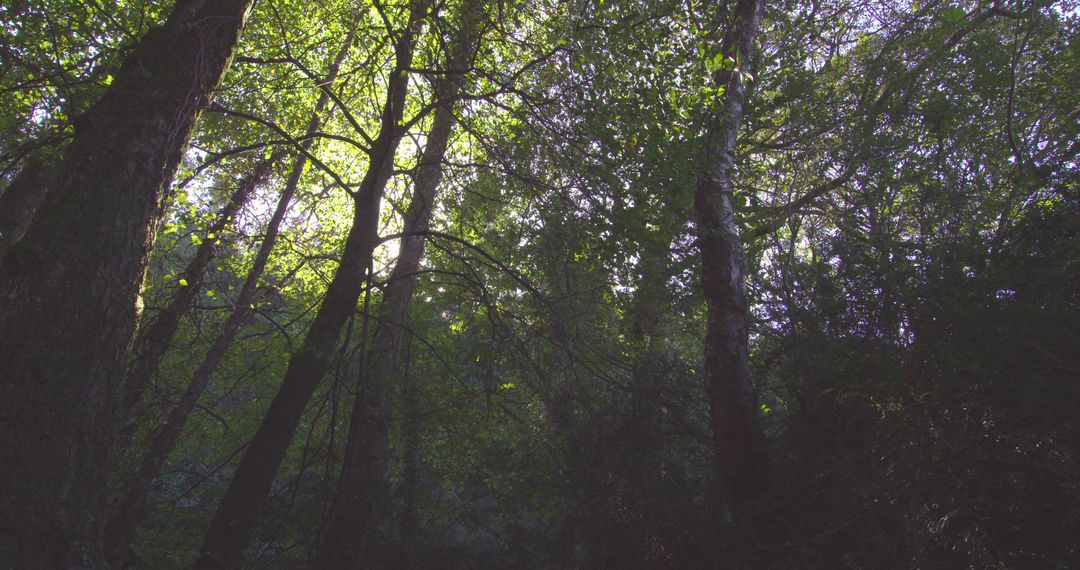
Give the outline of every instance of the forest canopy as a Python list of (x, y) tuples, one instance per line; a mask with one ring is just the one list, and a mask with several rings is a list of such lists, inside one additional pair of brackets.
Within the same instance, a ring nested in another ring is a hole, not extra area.
[(13, 0), (0, 13), (0, 569), (448, 568), (475, 569), (1080, 568), (1080, 4), (1072, 0), (139, 0)]

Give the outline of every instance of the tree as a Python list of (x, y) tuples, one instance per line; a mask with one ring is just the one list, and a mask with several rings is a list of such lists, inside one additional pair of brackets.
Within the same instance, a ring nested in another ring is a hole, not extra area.
[[(723, 493), (731, 509), (736, 532), (745, 537), (742, 549), (756, 549), (760, 513), (768, 490), (771, 469), (768, 449), (758, 414), (757, 394), (750, 374), (748, 350), (749, 315), (744, 254), (735, 217), (733, 176), (734, 154), (745, 103), (746, 84), (755, 59), (755, 41), (763, 7), (759, 0), (743, 0), (737, 3), (732, 20), (726, 23), (719, 53), (722, 58), (714, 77), (719, 107), (708, 121), (706, 154), (694, 200), (698, 226), (698, 245), (702, 259), (702, 287), (707, 307), (704, 373), (708, 382), (712, 421)], [(750, 567), (755, 564), (752, 551), (744, 550), (735, 563), (736, 567)]]
[(435, 204), (436, 193), (442, 178), (442, 166), (454, 125), (454, 107), (467, 71), (474, 57), (486, 6), (483, 1), (463, 2), (456, 17), (459, 21), (457, 33), (452, 35), (444, 67), (433, 85), (436, 108), (424, 151), (416, 168), (412, 200), (406, 213), (398, 256), (383, 293), (374, 333), (359, 378), (360, 389), (351, 415), (344, 461), (328, 523), (323, 533), (315, 563), (317, 567), (328, 568), (360, 567), (364, 546), (381, 510), (380, 499), (388, 487), (390, 394), (403, 373), (402, 356), (405, 339), (405, 326)]
[(45, 562), (54, 567), (98, 565), (101, 558), (101, 530), (113, 413), (127, 350), (136, 324), (139, 289), (162, 199), (202, 108), (221, 79), (251, 7), (250, 0), (207, 4), (182, 0), (162, 27), (150, 30), (126, 60), (102, 98), (76, 120), (76, 134), (52, 178), (46, 198), (24, 238), (4, 256), (0, 272), (0, 337), (5, 348), (0, 359), (6, 386), (1, 403), (5, 455), (0, 480), (7, 491), (4, 526), (4, 558), (26, 567)]
[[(169, 413), (165, 423), (153, 439), (150, 449), (142, 460), (135, 479), (127, 484), (127, 489), (115, 508), (107, 529), (107, 552), (113, 567), (126, 567), (131, 561), (131, 543), (135, 529), (144, 515), (146, 499), (151, 485), (179, 439), (183, 428), (242, 323), (249, 316), (256, 291), (256, 285), (264, 270), (276, 240), (283, 218), (294, 195), (307, 162), (306, 152), (311, 148), (314, 139), (306, 138), (300, 143), (301, 153), (296, 158), (252, 265), (237, 297), (232, 311), (207, 354), (194, 373), (180, 400)], [(187, 281), (147, 333), (148, 345), (156, 340), (157, 348), (148, 347), (135, 358), (136, 370), (129, 373), (127, 389), (129, 406), (137, 405), (139, 395), (133, 392), (141, 391), (159, 365), (162, 357), (179, 324), (179, 319), (186, 307), (181, 310), (179, 299), (189, 305), (197, 292), (210, 257), (205, 250), (214, 243), (213, 233), (220, 233), (242, 204), (238, 198), (247, 199), (270, 168), (280, 157), (275, 154), (260, 162), (243, 181), (213, 225), (186, 271)], [(325, 79), (325, 84), (333, 84), (342, 64), (352, 45), (353, 36), (349, 34), (331, 64)], [(317, 133), (330, 98), (324, 91), (319, 97), (305, 134), (311, 137)], [(171, 323), (162, 326), (165, 318), (171, 319)]]
[[(102, 566), (99, 522), (107, 519), (104, 558), (114, 567), (288, 567), (621, 568), (1076, 567), (1080, 448), (1075, 420), (1080, 322), (1077, 177), (1080, 21), (1068, 2), (786, 0), (697, 3), (674, 0), (379, 1), (258, 2), (231, 66), (178, 157), (177, 179), (154, 194), (153, 243), (143, 273), (123, 279), (146, 300), (133, 355), (101, 351), (107, 341), (52, 322), (51, 365), (120, 355), (108, 378), (108, 415), (100, 422), (48, 384), (13, 384), (0, 400), (29, 429), (4, 434), (3, 473), (20, 484), (0, 498), (6, 556), (22, 547), (14, 565)], [(66, 153), (87, 130), (78, 118), (127, 76), (116, 72), (171, 6), (43, 0), (0, 7), (0, 229), (55, 219), (61, 200), (35, 214), (34, 196), (54, 196)], [(62, 485), (61, 465), (72, 484), (98, 485), (90, 542), (57, 525), (52, 536), (91, 545), (86, 556), (33, 558), (35, 528), (64, 505), (58, 498), (38, 510), (29, 481)], [(46, 271), (127, 238), (110, 234), (41, 254), (43, 225), (0, 255), (0, 274), (27, 263)], [(102, 280), (94, 276), (63, 296), (64, 317), (97, 314), (97, 334), (128, 306), (87, 297)], [(132, 203), (106, 197), (80, 209), (128, 221)], [(25, 361), (45, 332), (22, 344), (0, 343), (0, 362)], [(68, 461), (54, 443), (106, 442)], [(147, 380), (130, 382), (136, 414), (121, 403), (123, 371)], [(47, 405), (66, 405), (64, 415), (31, 417)]]
[(273, 480), (307, 404), (325, 373), (329, 370), (338, 339), (363, 290), (364, 273), (369, 264), (378, 241), (377, 228), (379, 209), (385, 186), (392, 173), (397, 146), (404, 133), (402, 128), (408, 85), (407, 71), (411, 67), (421, 21), (430, 10), (425, 2), (419, 1), (410, 4), (405, 24), (393, 33), (393, 66), (389, 74), (385, 105), (381, 116), (378, 135), (373, 139), (368, 170), (354, 197), (354, 217), (337, 270), (302, 345), (292, 357), (281, 386), (259, 428), (244, 454), (233, 479), (217, 510), (204, 540), (202, 551), (196, 564), (196, 568), (231, 568), (239, 564), (251, 532), (262, 510)]

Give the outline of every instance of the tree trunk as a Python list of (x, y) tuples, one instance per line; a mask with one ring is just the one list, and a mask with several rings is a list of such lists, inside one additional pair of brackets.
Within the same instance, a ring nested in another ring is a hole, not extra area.
[(666, 353), (665, 331), (662, 322), (671, 303), (665, 267), (671, 256), (670, 247), (666, 240), (659, 244), (643, 239), (638, 269), (641, 273), (630, 314), (629, 338), (640, 348), (631, 371), (629, 413), (624, 425), (625, 433), (620, 452), (628, 459), (622, 474), (629, 490), (620, 501), (636, 511), (638, 517), (627, 530), (633, 542), (624, 544), (624, 554), (632, 554), (631, 559), (655, 565), (662, 564), (656, 557), (657, 551), (669, 551), (674, 545), (666, 544), (664, 530), (662, 461), (664, 442), (661, 432), (661, 393), (672, 364)]
[(55, 173), (55, 165), (42, 158), (38, 157), (28, 161), (16, 177), (0, 196), (0, 260), (22, 237), (28, 228), (36, 211), (43, 200), (49, 186), (53, 182), (52, 177)]
[(114, 411), (138, 314), (140, 288), (164, 192), (172, 178), (201, 110), (222, 78), (253, 0), (204, 1), (180, 0), (165, 25), (148, 32), (123, 65), (100, 101), (76, 121), (76, 133), (48, 186), (45, 199), (23, 239), (0, 261), (0, 369), (3, 375), (0, 405), (0, 488), (4, 488), (0, 537), (0, 558), (16, 567), (101, 567), (104, 498)]
[(421, 393), (411, 366), (411, 340), (407, 339), (403, 348), (402, 393), (403, 416), (402, 425), (403, 436), (402, 469), (402, 513), (400, 521), (400, 529), (403, 547), (399, 557), (403, 568), (418, 568), (422, 559), (418, 551), (424, 543), (420, 515), (420, 499), (421, 491), (420, 468), (421, 412)]
[(243, 177), (213, 221), (206, 229), (206, 233), (191, 260), (181, 275), (187, 285), (178, 287), (164, 308), (157, 313), (152, 323), (137, 336), (132, 351), (133, 355), (125, 381), (123, 403), (121, 409), (122, 421), (137, 421), (139, 415), (136, 410), (142, 403), (143, 393), (156, 374), (163, 358), (167, 352), (183, 318), (201, 291), (209, 264), (214, 258), (219, 237), (241, 208), (250, 200), (258, 186), (267, 180), (275, 163), (282, 158), (282, 152), (277, 153), (257, 163), (250, 173)]
[[(461, 36), (448, 60), (448, 75), (436, 81), (434, 89), (439, 102), (415, 178), (412, 201), (406, 213), (399, 255), (384, 292), (376, 327), (359, 380), (359, 392), (352, 412), (342, 471), (328, 521), (316, 557), (315, 569), (358, 568), (364, 546), (374, 527), (379, 501), (388, 495), (387, 474), (389, 447), (389, 390), (391, 383), (399, 378), (405, 324), (426, 242), (424, 232), (428, 231), (437, 190), (442, 178), (442, 164), (455, 121), (452, 107), (463, 82), (460, 73), (471, 57), (475, 40), (473, 32), (463, 25)], [(476, 17), (474, 8), (467, 18)]]
[[(725, 67), (715, 73), (715, 86), (724, 88), (721, 106), (711, 119), (708, 130), (707, 153), (694, 199), (698, 220), (699, 246), (702, 258), (702, 286), (707, 306), (707, 329), (704, 370), (708, 385), (719, 475), (723, 494), (731, 509), (741, 554), (735, 567), (750, 567), (760, 503), (767, 492), (771, 469), (766, 442), (759, 418), (756, 391), (750, 375), (748, 356), (748, 313), (743, 252), (733, 206), (733, 157), (742, 116), (745, 90), (740, 70)], [(738, 0), (734, 21), (728, 25), (721, 52), (749, 70), (754, 52), (754, 40), (761, 18), (762, 0)]]
[[(258, 280), (263, 272), (291, 195), (292, 178), (279, 200), (277, 209), (268, 226), (265, 236), (233, 309), (181, 397), (152, 441), (132, 481), (125, 486), (125, 492), (114, 508), (106, 528), (106, 554), (112, 567), (118, 569), (128, 568), (135, 563), (131, 547), (135, 531), (145, 514), (146, 500), (151, 487), (165, 461), (175, 447), (183, 428), (208, 384), (213, 372), (224, 356), (234, 336), (248, 316)], [(306, 158), (297, 158), (298, 165), (306, 164)]]
[[(114, 569), (128, 568), (134, 561), (131, 547), (135, 531), (145, 514), (147, 496), (165, 461), (175, 448), (183, 428), (238, 331), (248, 316), (258, 285), (276, 241), (281, 225), (307, 164), (307, 156), (301, 152), (296, 158), (252, 265), (238, 295), (233, 309), (190, 381), (182, 396), (170, 413), (164, 425), (154, 438), (135, 476), (114, 510), (106, 529), (106, 554)], [(317, 101), (313, 116), (306, 129), (306, 136), (301, 143), (302, 151), (308, 151), (321, 124), (321, 119), (330, 100), (324, 91)], [(332, 84), (352, 44), (353, 36), (350, 32), (328, 71), (325, 83)], [(272, 156), (271, 161), (276, 162), (277, 158)]]
[(396, 150), (402, 135), (400, 125), (403, 115), (408, 83), (407, 69), (411, 67), (419, 21), (427, 12), (426, 3), (418, 2), (413, 7), (407, 27), (400, 31), (395, 45), (396, 65), (389, 78), (387, 99), (382, 112), (380, 130), (372, 148), (370, 165), (355, 198), (353, 222), (339, 265), (302, 345), (291, 358), (282, 384), (244, 455), (207, 531), (200, 555), (195, 564), (196, 569), (230, 569), (239, 567), (253, 528), (261, 515), (271, 486), (307, 404), (322, 378), (332, 365), (338, 338), (348, 318), (354, 311), (364, 287), (364, 275), (378, 241), (378, 218), (384, 188), (392, 174)]

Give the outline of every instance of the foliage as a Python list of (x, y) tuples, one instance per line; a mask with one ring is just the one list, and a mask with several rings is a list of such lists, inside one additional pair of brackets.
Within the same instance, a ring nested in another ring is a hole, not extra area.
[[(1080, 565), (1080, 431), (1074, 411), (1080, 392), (1080, 179), (1078, 173), (1080, 55), (1077, 7), (1066, 1), (1000, 3), (783, 0), (768, 3), (753, 70), (719, 53), (713, 3), (681, 0), (504, 1), (485, 3), (480, 47), (466, 70), (444, 68), (461, 1), (445, 2), (424, 20), (409, 86), (401, 143), (381, 215), (383, 237), (363, 298), (339, 341), (334, 370), (318, 389), (277, 477), (268, 512), (249, 555), (254, 568), (298, 568), (311, 558), (333, 494), (358, 376), (398, 246), (397, 239), (438, 97), (435, 78), (462, 72), (466, 81), (408, 323), (407, 373), (393, 393), (390, 479), (394, 490), (368, 553), (375, 566), (394, 566), (406, 550), (419, 568), (711, 568), (734, 547), (724, 504), (716, 491), (714, 450), (701, 368), (705, 324), (691, 197), (698, 179), (707, 111), (722, 93), (709, 86), (712, 72), (734, 66), (753, 83), (739, 142), (736, 201), (752, 301), (751, 360), (775, 467), (765, 558), (775, 568), (1066, 568)], [(335, 271), (351, 217), (351, 197), (366, 169), (394, 59), (391, 29), (405, 22), (408, 2), (258, 2), (231, 69), (200, 124), (165, 208), (143, 290), (147, 314), (161, 308), (186, 281), (180, 272), (203, 239), (221, 244), (195, 308), (185, 317), (148, 397), (151, 411), (119, 458), (139, 457), (225, 320), (249, 269), (320, 93), (333, 95), (250, 315), (155, 484), (135, 549), (146, 568), (187, 568), (239, 456), (258, 424)], [(99, 95), (127, 47), (164, 16), (153, 3), (52, 0), (0, 7), (0, 175), (9, 182), (27, 157), (78, 127), (78, 117)], [(252, 202), (220, 236), (205, 229), (240, 178), (277, 151), (284, 156)], [(322, 80), (348, 34), (355, 37), (336, 81)], [(121, 465), (114, 481), (121, 489), (133, 470)], [(412, 512), (422, 533), (403, 531)]]

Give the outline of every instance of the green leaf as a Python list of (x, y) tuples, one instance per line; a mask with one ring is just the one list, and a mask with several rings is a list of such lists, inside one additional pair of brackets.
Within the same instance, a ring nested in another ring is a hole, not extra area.
[(178, 282), (181, 287), (187, 287), (188, 285), (188, 281), (184, 278), (180, 278)]
[(966, 13), (962, 8), (955, 6), (950, 6), (943, 9), (940, 14), (941, 21), (951, 24), (957, 24), (963, 21), (966, 17)]

